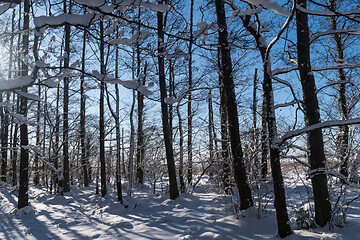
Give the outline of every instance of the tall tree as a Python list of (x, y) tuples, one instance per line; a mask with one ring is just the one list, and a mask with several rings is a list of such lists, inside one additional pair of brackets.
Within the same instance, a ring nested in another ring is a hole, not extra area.
[[(99, 122), (100, 139), (99, 137), (100, 150), (100, 154), (99, 159), (100, 157), (101, 185), (101, 194), (103, 198), (107, 194), (106, 177), (106, 172), (105, 149), (105, 137), (104, 114), (104, 110), (105, 88), (105, 82), (101, 80), (100, 85), (100, 100), (99, 113), (100, 117)], [(102, 76), (104, 76), (106, 72), (106, 70), (104, 54), (105, 49), (104, 48), (104, 24), (102, 20), (100, 20), (100, 54), (100, 68)]]
[[(308, 21), (308, 14), (297, 8), (296, 12), (297, 38), (297, 43), (298, 65), (303, 94), (306, 126), (310, 126), (321, 122), (315, 80), (311, 67), (310, 54), (310, 41)], [(325, 226), (330, 221), (331, 215), (331, 207), (326, 175), (323, 171), (326, 164), (326, 160), (324, 150), (323, 137), (321, 128), (310, 131), (307, 135), (307, 142), (310, 153), (308, 157), (311, 168), (314, 172), (311, 176), (311, 180), (313, 189), (315, 208), (315, 222), (320, 226)], [(307, 6), (307, 0), (298, 0), (297, 5), (306, 10)]]
[[(26, 123), (22, 123), (20, 126), (20, 143), (21, 147), (20, 158), (20, 176), (18, 202), (18, 209), (25, 207), (29, 205), (28, 200), (28, 188), (29, 180), (28, 171), (29, 163), (28, 165), (29, 159), (29, 150), (27, 147), (29, 143), (28, 138), (28, 127)], [(24, 32), (22, 42), (22, 50), (25, 57), (29, 52), (29, 27), (30, 7), (30, 3), (28, 0), (24, 0), (23, 4), (24, 4), (23, 31)], [(25, 118), (27, 115), (28, 108), (27, 103), (27, 99), (24, 97), (20, 97), (20, 112)], [(26, 63), (22, 61), (21, 68), (22, 72), (22, 76), (28, 76), (28, 67)], [(27, 87), (24, 87), (20, 90), (23, 92), (27, 92)]]
[[(348, 152), (349, 140), (349, 125), (344, 125), (339, 127), (338, 140), (339, 146), (338, 157), (341, 163), (340, 168), (340, 172), (345, 178), (348, 177), (348, 168), (349, 156)], [(342, 120), (348, 119), (349, 111), (347, 103), (346, 92), (347, 92), (346, 87), (346, 73), (344, 68), (338, 68), (339, 83), (338, 92), (339, 92), (338, 99), (338, 103), (340, 107), (341, 116)], [(343, 39), (340, 33), (335, 33), (332, 35), (336, 44), (337, 58), (337, 62), (339, 65), (343, 63), (344, 59), (344, 53), (345, 47)], [(338, 29), (339, 21), (339, 17), (335, 15), (331, 17), (331, 27), (334, 32)], [(330, 9), (334, 12), (338, 10), (338, 0), (330, 0)], [(341, 182), (345, 182), (343, 178)]]
[(80, 134), (81, 156), (81, 162), (83, 174), (84, 182), (84, 186), (88, 188), (89, 182), (88, 169), (86, 155), (86, 125), (85, 127), (86, 121), (86, 99), (84, 86), (85, 76), (86, 53), (86, 41), (87, 39), (86, 34), (86, 30), (84, 30), (83, 35), (82, 56), (81, 74), (80, 81)]
[[(69, 114), (69, 85), (70, 81), (69, 77), (64, 77), (64, 85), (63, 108), (63, 178), (61, 182), (61, 192), (62, 194), (70, 191), (69, 156), (69, 118), (68, 120)], [(70, 41), (71, 27), (69, 23), (65, 23), (65, 40), (64, 45), (65, 43), (64, 54), (64, 66), (63, 66), (65, 70), (69, 68), (70, 58)], [(71, 0), (69, 1), (69, 5), (67, 4), (67, 0), (64, 0), (63, 8), (65, 13), (71, 13)]]
[[(144, 100), (144, 96), (141, 92), (137, 92), (138, 114), (138, 118), (137, 141), (137, 150), (136, 154), (137, 164), (137, 169), (136, 173), (137, 183), (141, 184), (142, 186), (143, 182), (144, 174), (143, 168), (144, 154), (144, 141), (143, 124)], [(142, 75), (141, 72), (141, 63), (140, 46), (139, 39), (137, 39), (136, 44), (137, 71), (137, 76), (139, 83), (140, 86), (144, 86), (145, 84), (146, 69), (147, 67), (146, 62)], [(138, 20), (139, 22), (137, 31), (139, 32), (141, 31), (140, 24), (141, 9), (139, 7), (138, 14)]]
[(228, 42), (228, 34), (225, 13), (224, 0), (215, 0), (216, 13), (217, 17), (219, 40), (221, 59), (221, 68), (222, 80), (226, 102), (226, 108), (229, 132), (232, 152), (234, 173), (235, 180), (237, 185), (240, 197), (240, 209), (246, 209), (253, 206), (253, 202), (251, 190), (247, 180), (247, 175), (244, 162), (239, 129), (239, 124), (237, 107), (233, 77), (232, 64), (230, 52), (230, 46)]
[(190, 27), (189, 31), (190, 35), (189, 44), (189, 52), (188, 73), (188, 89), (189, 87), (188, 96), (188, 103), (187, 107), (188, 121), (188, 140), (187, 144), (188, 166), (188, 173), (187, 171), (188, 184), (191, 185), (192, 179), (192, 171), (193, 173), (192, 167), (193, 163), (192, 162), (193, 155), (192, 148), (193, 143), (192, 142), (192, 113), (193, 115), (192, 108), (192, 93), (193, 81), (192, 76), (193, 78), (192, 70), (193, 54), (193, 50), (192, 48), (194, 39), (193, 32), (193, 20), (194, 4), (194, 0), (190, 0)]
[[(164, 45), (165, 41), (164, 36), (164, 31), (163, 27), (164, 23), (163, 14), (162, 12), (157, 12), (157, 21), (158, 43), (158, 63), (159, 79), (161, 99), (162, 121), (165, 146), (167, 163), (168, 171), (170, 186), (170, 199), (176, 199), (179, 195), (177, 185), (175, 164), (173, 150), (171, 135), (169, 127), (168, 112), (168, 108), (165, 100), (167, 97), (165, 73), (164, 55), (165, 49)], [(161, 4), (164, 2), (161, 0), (157, 3)]]

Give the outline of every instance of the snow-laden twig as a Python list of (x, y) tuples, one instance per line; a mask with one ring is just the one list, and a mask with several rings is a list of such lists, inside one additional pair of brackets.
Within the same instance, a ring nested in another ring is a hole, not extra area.
[(296, 130), (287, 132), (273, 143), (278, 146), (275, 147), (278, 147), (282, 145), (285, 141), (292, 138), (317, 129), (322, 129), (331, 127), (349, 125), (360, 124), (360, 118), (352, 118), (354, 119), (338, 120), (328, 121), (322, 122), (315, 124)]

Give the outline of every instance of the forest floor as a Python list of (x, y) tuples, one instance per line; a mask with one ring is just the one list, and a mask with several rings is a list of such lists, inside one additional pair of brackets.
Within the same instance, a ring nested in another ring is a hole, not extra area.
[[(125, 197), (127, 208), (116, 202), (116, 194), (113, 190), (104, 198), (94, 194), (94, 185), (87, 188), (80, 188), (72, 187), (71, 192), (63, 196), (50, 195), (43, 187), (32, 187), (29, 192), (31, 206), (25, 208), (21, 210), (16, 210), (17, 198), (17, 191), (3, 185), (0, 189), (0, 240), (35, 239), (53, 239), (57, 240), (64, 239), (183, 239), (281, 239), (276, 236), (276, 218), (272, 202), (271, 182), (260, 184), (264, 192), (269, 192), (258, 200), (255, 192), (256, 205), (260, 202), (262, 207), (260, 211), (257, 207), (242, 212), (236, 217), (229, 197), (219, 193), (210, 186), (209, 180), (205, 177), (199, 184), (193, 195), (184, 194), (174, 201), (168, 200), (167, 195), (157, 194), (149, 196), (150, 188), (135, 189), (132, 198)], [(331, 231), (328, 226), (322, 228), (315, 228), (311, 230), (294, 230), (295, 233), (286, 239), (359, 239), (360, 233), (360, 203), (358, 199), (351, 203), (347, 210), (347, 216), (346, 225), (339, 227), (335, 226)], [(286, 177), (289, 215), (293, 218), (298, 205), (307, 201), (309, 188), (305, 187), (302, 181)], [(347, 201), (355, 198), (359, 193), (359, 189), (348, 189), (346, 197)], [(339, 185), (333, 184), (332, 199), (335, 203), (340, 189)], [(292, 228), (296, 229), (295, 221), (291, 220)]]

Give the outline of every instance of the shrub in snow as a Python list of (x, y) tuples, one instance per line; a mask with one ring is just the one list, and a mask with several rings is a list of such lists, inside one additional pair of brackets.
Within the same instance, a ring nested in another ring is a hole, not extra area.
[(296, 211), (295, 209), (294, 214), (293, 218), (292, 218), (295, 224), (298, 229), (305, 229), (307, 230), (314, 227), (315, 225), (315, 223), (310, 210), (307, 206), (309, 204), (307, 204), (300, 206)]

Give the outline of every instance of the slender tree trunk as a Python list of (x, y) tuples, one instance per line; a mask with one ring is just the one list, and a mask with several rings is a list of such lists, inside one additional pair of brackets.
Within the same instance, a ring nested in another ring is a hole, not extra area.
[(180, 189), (181, 193), (185, 193), (185, 189), (184, 174), (183, 169), (184, 171), (184, 165), (183, 161), (184, 157), (184, 132), (182, 124), (183, 124), (182, 121), (180, 110), (180, 106), (178, 104), (176, 108), (179, 124), (179, 132), (180, 136), (179, 143), (179, 166), (179, 173)]
[[(8, 125), (7, 116), (8, 114), (5, 108), (6, 107), (4, 107), (0, 109), (1, 121), (1, 181), (6, 182), (7, 178), (7, 159), (8, 131)], [(3, 93), (0, 93), (0, 102), (3, 102)]]
[(125, 162), (125, 150), (124, 135), (124, 128), (122, 128), (121, 137), (121, 152), (122, 158), (121, 156), (122, 162), (122, 171), (124, 176), (127, 176), (128, 175), (126, 170), (127, 168)]
[[(99, 122), (100, 136), (100, 155), (101, 183), (101, 194), (103, 198), (107, 194), (106, 177), (106, 172), (105, 151), (105, 136), (104, 115), (104, 109), (105, 87), (105, 83), (101, 80), (100, 87), (100, 118)], [(105, 75), (106, 71), (105, 67), (104, 52), (104, 30), (103, 21), (100, 20), (100, 55), (101, 75)]]
[(251, 190), (247, 180), (247, 175), (244, 163), (241, 143), (240, 138), (238, 115), (234, 84), (231, 58), (230, 51), (230, 47), (228, 43), (228, 36), (224, 4), (223, 0), (215, 0), (216, 12), (219, 31), (218, 29), (221, 58), (221, 69), (224, 91), (226, 98), (226, 108), (231, 146), (232, 151), (234, 174), (240, 197), (240, 209), (242, 210), (253, 206), (253, 202)]
[[(37, 123), (36, 128), (36, 146), (39, 147), (40, 145), (40, 122), (41, 118), (40, 113), (41, 107), (41, 103), (39, 100), (37, 104), (36, 123)], [(39, 160), (39, 156), (40, 152), (38, 151), (35, 152), (34, 161), (34, 177), (33, 182), (34, 180), (34, 185), (38, 185), (39, 183), (40, 177)], [(38, 90), (38, 95), (40, 98), (41, 94), (41, 86), (39, 83)]]
[[(298, 41), (297, 46), (299, 71), (303, 92), (303, 97), (305, 112), (306, 127), (321, 122), (320, 118), (319, 107), (316, 91), (315, 79), (311, 68), (310, 55), (310, 42), (308, 22), (308, 18), (307, 14), (297, 9), (296, 11), (297, 29), (297, 37)], [(311, 177), (313, 188), (315, 208), (315, 222), (320, 226), (325, 226), (330, 221), (331, 215), (331, 207), (327, 183), (327, 177), (322, 171), (325, 167), (325, 163), (326, 161), (324, 152), (323, 137), (321, 128), (311, 131), (307, 135), (308, 146), (310, 151), (309, 160), (311, 169), (318, 172)], [(305, 9), (307, 6), (307, 0), (298, 0), (298, 5)]]
[[(17, 185), (17, 169), (18, 151), (16, 148), (17, 148), (18, 140), (18, 133), (19, 125), (15, 123), (14, 126), (13, 138), (12, 147), (13, 147), (12, 154), (12, 185), (15, 186)], [(17, 98), (16, 101), (16, 109), (17, 110), (13, 109), (13, 112), (18, 112), (19, 110), (19, 98)], [(13, 96), (13, 102), (15, 102), (15, 93)]]
[(84, 30), (83, 35), (82, 57), (82, 64), (80, 82), (80, 93), (81, 97), (80, 102), (80, 134), (81, 156), (81, 162), (84, 180), (84, 186), (87, 187), (89, 186), (89, 182), (88, 169), (86, 157), (86, 127), (85, 129), (86, 121), (86, 101), (84, 85), (85, 75), (86, 53), (86, 30)]
[[(214, 160), (214, 135), (212, 129), (213, 131), (213, 114), (212, 97), (211, 90), (209, 90), (208, 97), (207, 96), (208, 104), (208, 116), (209, 120), (208, 125), (209, 143), (209, 147), (210, 165)], [(211, 173), (211, 168), (210, 170), (210, 175)]]
[(264, 70), (264, 74), (263, 87), (266, 105), (266, 118), (268, 129), (269, 136), (270, 154), (271, 171), (273, 180), (275, 200), (274, 199), (274, 204), (276, 211), (277, 220), (278, 228), (278, 232), (279, 236), (283, 238), (287, 236), (293, 234), (289, 222), (284, 185), (280, 161), (280, 149), (278, 145), (273, 144), (278, 137), (277, 134), (277, 129), (275, 115), (275, 111), (273, 91), (272, 87), (271, 72), (271, 64), (270, 59), (263, 62)]
[[(177, 185), (175, 165), (171, 136), (169, 127), (168, 116), (168, 109), (165, 100), (167, 96), (165, 76), (165, 72), (164, 59), (163, 53), (165, 52), (164, 45), (164, 41), (163, 18), (163, 13), (157, 12), (158, 36), (158, 53), (159, 75), (159, 79), (161, 98), (162, 120), (165, 146), (168, 171), (170, 186), (170, 199), (175, 200), (179, 195)], [(160, 4), (164, 2), (161, 0), (159, 3)]]
[(193, 16), (194, 0), (191, 0), (190, 5), (190, 30), (189, 51), (189, 63), (188, 68), (189, 79), (188, 86), (189, 90), (188, 95), (187, 115), (188, 119), (188, 140), (187, 144), (188, 166), (188, 170), (187, 175), (188, 181), (188, 185), (192, 185), (192, 171), (193, 173), (192, 166), (193, 165), (192, 160), (193, 156), (192, 151), (192, 113), (192, 89), (193, 85), (192, 74), (192, 56), (193, 34)]
[(130, 112), (130, 140), (129, 159), (129, 177), (128, 181), (129, 183), (128, 192), (128, 196), (131, 196), (133, 180), (134, 158), (135, 138), (135, 134), (133, 118), (135, 103), (135, 98), (136, 100), (135, 94), (135, 90), (133, 90), (133, 99)]
[[(116, 131), (116, 180), (117, 194), (117, 198), (118, 202), (123, 203), (122, 193), (121, 172), (121, 142), (120, 121), (120, 97), (118, 84), (115, 85), (116, 103), (116, 108), (115, 112), (116, 118), (115, 117)], [(118, 47), (116, 47), (115, 56), (115, 78), (118, 79), (119, 75), (119, 51)], [(118, 37), (118, 33), (117, 31), (117, 35)]]
[(266, 115), (267, 111), (267, 107), (265, 94), (263, 94), (262, 99), (263, 97), (262, 104), (262, 109), (261, 116), (262, 120), (261, 137), (261, 176), (263, 181), (265, 181), (268, 173), (268, 169), (267, 167), (268, 163), (269, 141), (268, 137), (267, 124)]
[[(174, 89), (174, 81), (172, 73), (173, 71), (173, 64), (171, 59), (167, 62), (169, 62), (169, 84), (168, 89), (169, 93), (169, 97), (171, 100), (174, 96), (173, 97)], [(172, 140), (174, 136), (173, 131), (173, 105), (171, 104), (169, 104), (168, 109), (169, 107), (168, 113), (169, 111), (169, 121), (170, 133)]]
[[(349, 138), (349, 128), (348, 124), (343, 126), (339, 127), (338, 139), (339, 145), (339, 149), (338, 156), (341, 164), (340, 168), (340, 172), (344, 177), (348, 178), (348, 168), (349, 156), (348, 152)], [(338, 101), (340, 108), (342, 121), (348, 119), (348, 113), (349, 111), (347, 106), (346, 91), (346, 74), (344, 68), (339, 68), (338, 73), (340, 79), (339, 90), (339, 94)], [(334, 33), (333, 37), (336, 43), (336, 48), (338, 55), (337, 57), (339, 60), (338, 64), (342, 64), (344, 57), (344, 46), (341, 35), (340, 33)], [(337, 17), (333, 16), (331, 17), (332, 23), (332, 30), (337, 30)], [(337, 11), (336, 0), (330, 0), (330, 7), (333, 11)], [(342, 178), (343, 184), (345, 182)]]
[(258, 69), (256, 67), (255, 69), (254, 79), (253, 86), (253, 94), (252, 115), (252, 120), (253, 124), (252, 128), (252, 140), (251, 144), (252, 152), (252, 159), (253, 157), (252, 163), (254, 164), (255, 170), (252, 175), (257, 179), (261, 172), (261, 163), (259, 163), (258, 154), (258, 138), (257, 117), (257, 88), (258, 80), (257, 73)]
[[(12, 73), (13, 67), (13, 56), (14, 42), (15, 22), (15, 18), (16, 14), (15, 13), (15, 9), (14, 9), (12, 14), (11, 27), (10, 43), (9, 56), (9, 66), (8, 79), (11, 79), (13, 75)], [(7, 140), (8, 141), (7, 146), (12, 146), (12, 141), (13, 125), (14, 127), (13, 121), (8, 121), (12, 118), (9, 117), (10, 114), (7, 114), (6, 118), (7, 118), (8, 126), (10, 123), (10, 133), (8, 133)], [(11, 92), (7, 92), (7, 101), (10, 102)], [(12, 156), (12, 151), (8, 151), (10, 155), (10, 160), (12, 164), (13, 162)], [(13, 170), (11, 173), (11, 176), (13, 176)], [(5, 111), (5, 107), (4, 109), (4, 113), (6, 113)]]
[[(62, 184), (61, 190), (61, 194), (65, 193), (70, 191), (69, 156), (69, 124), (68, 120), (69, 106), (69, 84), (70, 80), (67, 76), (64, 79), (64, 87), (63, 110), (63, 178), (61, 182)], [(68, 69), (70, 60), (70, 34), (71, 28), (69, 24), (65, 24), (65, 46), (64, 69)], [(69, 4), (69, 8), (67, 10), (67, 1), (65, 0), (64, 3), (64, 13), (71, 13), (71, 0), (70, 0)]]
[[(139, 92), (137, 92), (138, 112), (138, 118), (137, 141), (137, 153), (136, 151), (137, 167), (136, 173), (137, 179), (137, 183), (141, 185), (143, 185), (144, 177), (143, 169), (144, 151), (144, 141), (143, 124), (144, 118), (143, 120), (144, 102), (144, 95)], [(139, 76), (141, 75), (141, 63), (140, 48), (138, 40), (136, 45), (137, 47), (136, 51), (137, 55), (137, 75), (140, 86), (144, 86), (145, 84), (145, 79), (147, 65), (145, 62), (145, 66), (143, 72), (143, 76)], [(139, 12), (138, 21), (140, 22), (140, 9), (139, 7)], [(138, 26), (138, 32), (140, 32), (140, 24)]]
[[(287, 212), (285, 190), (280, 161), (280, 148), (275, 143), (278, 138), (276, 120), (271, 74), (271, 64), (270, 53), (268, 53), (268, 47), (264, 38), (256, 29), (255, 25), (250, 20), (250, 16), (245, 17), (241, 17), (244, 27), (252, 34), (256, 41), (256, 43), (262, 57), (264, 73), (263, 88), (263, 109), (262, 116), (266, 121), (266, 125), (263, 120), (263, 136), (261, 137), (265, 137), (266, 130), (264, 128), (267, 124), (267, 130), (269, 134), (268, 141), (264, 138), (262, 140), (262, 144), (269, 144), (270, 148), (270, 155), (271, 171), (273, 180), (275, 200), (274, 199), (274, 204), (276, 211), (278, 230), (278, 235), (283, 238), (293, 233), (289, 224), (289, 220)], [(265, 158), (267, 154), (263, 154), (262, 158), (263, 170), (265, 173)], [(262, 150), (268, 149), (266, 147)]]
[[(20, 160), (20, 180), (18, 202), (18, 209), (25, 207), (29, 205), (28, 200), (28, 186), (29, 180), (28, 171), (29, 163), (28, 165), (29, 159), (29, 151), (27, 147), (29, 143), (28, 140), (28, 126), (24, 123), (20, 125), (20, 143), (21, 147)], [(24, 0), (24, 9), (23, 30), (25, 34), (23, 34), (22, 49), (24, 55), (27, 55), (29, 51), (29, 25), (30, 3), (28, 0)], [(27, 99), (24, 97), (20, 97), (20, 113), (25, 117), (27, 116), (27, 112), (28, 108), (27, 103)], [(21, 71), (23, 76), (28, 76), (28, 66), (22, 61)], [(21, 90), (24, 92), (27, 92), (27, 87), (23, 87)]]

